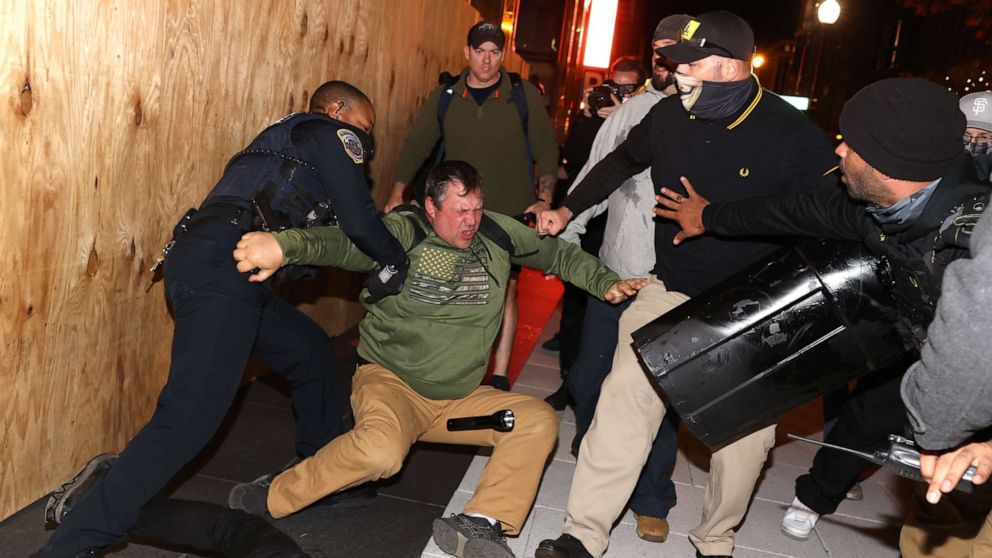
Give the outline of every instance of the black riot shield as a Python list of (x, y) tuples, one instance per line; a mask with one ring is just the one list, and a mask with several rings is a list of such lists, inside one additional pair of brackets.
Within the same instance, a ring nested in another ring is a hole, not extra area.
[(897, 313), (886, 289), (881, 262), (866, 252), (862, 244), (809, 240), (753, 266), (647, 324), (633, 334), (634, 345), (651, 376), (665, 394), (668, 406), (676, 411), (693, 434), (713, 450), (776, 421), (786, 411), (894, 361), (909, 349), (895, 328)]

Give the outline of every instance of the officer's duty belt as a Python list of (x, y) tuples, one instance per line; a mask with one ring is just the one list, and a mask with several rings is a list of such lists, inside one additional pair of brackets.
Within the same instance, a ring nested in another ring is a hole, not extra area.
[(202, 222), (225, 222), (244, 232), (248, 232), (254, 228), (253, 222), (254, 218), (254, 213), (250, 208), (234, 205), (216, 203), (200, 208), (190, 219), (186, 229), (191, 228)]

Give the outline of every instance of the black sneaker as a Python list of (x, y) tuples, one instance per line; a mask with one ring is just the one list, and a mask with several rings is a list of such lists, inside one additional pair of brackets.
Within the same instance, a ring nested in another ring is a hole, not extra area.
[(556, 333), (553, 337), (549, 339), (542, 344), (542, 348), (549, 351), (554, 352), (560, 352), (560, 334)]
[(554, 540), (548, 539), (540, 542), (535, 554), (535, 558), (592, 558), (592, 555), (588, 552), (580, 541), (571, 535), (563, 534), (559, 538)]
[(266, 474), (250, 482), (237, 484), (230, 491), (228, 497), (228, 505), (230, 509), (240, 510), (263, 517), (270, 517), (267, 506), (267, 499), (270, 486), (276, 474)]
[(94, 457), (70, 480), (62, 485), (59, 489), (52, 493), (45, 507), (45, 519), (47, 523), (61, 524), (64, 517), (70, 512), (72, 508), (86, 497), (97, 483), (118, 459), (118, 454), (106, 453)]
[(564, 381), (559, 388), (553, 393), (543, 400), (553, 408), (558, 411), (563, 410), (569, 405), (572, 400), (571, 395)]
[(494, 375), (490, 377), (489, 385), (497, 389), (505, 391), (510, 391), (510, 384), (507, 376), (500, 376)]
[(459, 514), (434, 520), (433, 525), (433, 539), (440, 549), (446, 553), (461, 558), (515, 558), (513, 553), (508, 546), (499, 523), (492, 525), (486, 519)]

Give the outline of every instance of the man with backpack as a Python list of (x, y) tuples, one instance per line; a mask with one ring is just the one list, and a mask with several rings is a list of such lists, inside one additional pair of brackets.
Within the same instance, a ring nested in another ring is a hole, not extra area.
[[(406, 188), (433, 151), (435, 165), (443, 160), (463, 160), (477, 168), (486, 183), (486, 205), (491, 210), (508, 215), (549, 210), (555, 187), (559, 152), (554, 133), (539, 92), (532, 84), (501, 68), (506, 42), (505, 35), (496, 22), (480, 21), (469, 30), (464, 53), (468, 65), (456, 79), (441, 84), (425, 102), (407, 137), (399, 157), (395, 174), (396, 180), (385, 208), (387, 212), (402, 203)], [(516, 323), (516, 276), (510, 277), (503, 325), (496, 348), (493, 385), (509, 390), (506, 375)]]
[[(480, 385), (503, 312), (504, 295), (512, 264), (526, 265), (555, 274), (610, 302), (619, 303), (636, 293), (645, 281), (640, 279), (622, 280), (579, 247), (553, 238), (539, 238), (532, 230), (508, 216), (484, 210), (479, 172), (463, 161), (446, 161), (428, 175), (424, 207), (410, 212), (392, 211), (383, 221), (407, 252), (411, 270), (399, 295), (371, 302), (361, 293), (368, 313), (360, 324), (358, 363), (351, 398), (356, 426), (288, 471), (234, 487), (229, 501), (232, 506), (253, 513), (284, 517), (333, 492), (398, 473), (411, 445), (417, 441), (489, 446), (494, 449), (472, 497), (461, 514), (434, 521), (434, 539), (443, 551), (464, 558), (513, 558), (502, 536), (518, 535), (535, 497), (545, 464), (558, 438), (558, 417), (547, 403), (524, 394), (511, 394)], [(332, 265), (355, 271), (374, 271), (375, 262), (363, 254), (336, 226), (245, 235), (233, 254), (241, 270), (259, 269), (250, 281), (261, 281), (286, 264)], [(445, 426), (451, 418), (486, 415), (505, 409), (512, 410), (516, 422), (509, 431), (484, 430), (450, 431)]]

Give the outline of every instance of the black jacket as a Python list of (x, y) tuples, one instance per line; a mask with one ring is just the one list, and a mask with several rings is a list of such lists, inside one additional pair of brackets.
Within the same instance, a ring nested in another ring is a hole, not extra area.
[(306, 227), (323, 222), (309, 223), (309, 216), (330, 207), (337, 223), (360, 249), (382, 265), (403, 266), (406, 259), (403, 249), (381, 222), (365, 176), (365, 167), (371, 154), (367, 134), (347, 124), (318, 113), (295, 113), (281, 119), (261, 132), (245, 150), (234, 156), (228, 164), (223, 175), (203, 202), (202, 207), (217, 203), (245, 206), (256, 192), (265, 192), (274, 211), (292, 227)]
[[(663, 187), (684, 193), (679, 177), (686, 176), (698, 192), (711, 201), (727, 201), (805, 191), (815, 186), (817, 180), (837, 164), (826, 135), (805, 116), (777, 96), (759, 88), (739, 113), (721, 122), (699, 119), (686, 113), (677, 96), (666, 98), (656, 104), (641, 123), (631, 129), (627, 139), (597, 165), (562, 203), (576, 215), (607, 196), (628, 178), (650, 167), (656, 191)], [(668, 220), (658, 220), (655, 227), (656, 273), (669, 289), (694, 296), (780, 247), (778, 239), (746, 239), (706, 236), (697, 238), (676, 248), (671, 241), (680, 228)]]
[(910, 222), (881, 224), (867, 213), (865, 204), (849, 197), (836, 172), (824, 178), (818, 188), (809, 193), (744, 200), (732, 203), (715, 203), (706, 207), (703, 213), (703, 223), (708, 232), (718, 235), (800, 235), (863, 242), (871, 253), (888, 263), (893, 297), (915, 340), (919, 342), (925, 340), (925, 328), (932, 321), (944, 268), (952, 261), (969, 253), (965, 247), (936, 243), (943, 224), (957, 209), (978, 197), (989, 194), (989, 185), (980, 183), (976, 178), (971, 157), (964, 152), (944, 174), (919, 217)]

